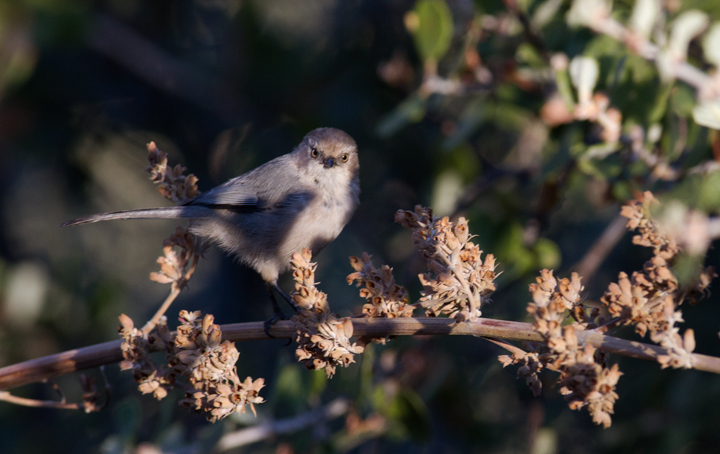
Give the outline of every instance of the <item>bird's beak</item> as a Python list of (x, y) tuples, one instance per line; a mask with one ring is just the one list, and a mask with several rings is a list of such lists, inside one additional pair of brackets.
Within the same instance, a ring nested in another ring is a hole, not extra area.
[(325, 168), (331, 168), (334, 166), (335, 162), (334, 158), (330, 157), (323, 161), (323, 164)]

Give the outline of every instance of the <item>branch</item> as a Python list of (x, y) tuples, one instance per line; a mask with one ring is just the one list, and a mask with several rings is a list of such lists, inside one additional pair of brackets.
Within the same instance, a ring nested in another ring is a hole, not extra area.
[(627, 231), (626, 227), (627, 219), (621, 216), (617, 216), (606, 228), (598, 239), (594, 242), (592, 246), (578, 264), (573, 267), (580, 276), (591, 276), (584, 279), (586, 285), (595, 274), (598, 268)]
[[(604, 34), (624, 44), (639, 55), (649, 61), (656, 62), (662, 53), (661, 48), (649, 41), (638, 36), (624, 26), (618, 21), (604, 14), (597, 14), (592, 16), (592, 21), (584, 24), (596, 32)], [(706, 74), (698, 68), (681, 59), (676, 58), (673, 65), (668, 65), (669, 76), (683, 81), (697, 90), (702, 99), (714, 99), (718, 97), (718, 79)]]
[(66, 409), (75, 410), (83, 408), (82, 404), (59, 401), (42, 401), (15, 396), (6, 391), (0, 391), (0, 400), (11, 403), (23, 406), (41, 408), (47, 408)]
[(268, 421), (261, 423), (257, 425), (226, 434), (219, 440), (215, 450), (219, 452), (228, 450), (243, 446), (273, 437), (278, 435), (296, 432), (303, 429), (315, 426), (323, 422), (336, 418), (345, 414), (350, 410), (350, 402), (344, 398), (339, 398), (318, 409), (315, 409), (295, 417), (280, 420)]
[[(354, 336), (361, 337), (381, 338), (389, 336), (438, 335), (461, 335), (481, 337), (489, 337), (508, 340), (542, 342), (543, 338), (528, 323), (491, 319), (480, 319), (475, 322), (466, 322), (458, 323), (451, 319), (441, 318), (409, 318), (377, 319), (352, 319)], [(123, 359), (120, 347), (121, 339), (23, 362), (0, 369), (0, 390), (10, 389), (56, 376), (118, 362)], [(656, 361), (659, 355), (667, 355), (668, 351), (662, 347), (603, 335), (596, 332), (576, 330), (576, 334), (579, 340), (607, 352), (635, 358)], [(264, 333), (264, 322), (251, 322), (221, 326), (223, 338), (235, 342), (271, 339)], [(720, 374), (720, 358), (698, 354), (693, 354), (695, 370)], [(270, 328), (270, 334), (277, 339), (291, 339), (296, 332), (292, 321), (279, 321)]]

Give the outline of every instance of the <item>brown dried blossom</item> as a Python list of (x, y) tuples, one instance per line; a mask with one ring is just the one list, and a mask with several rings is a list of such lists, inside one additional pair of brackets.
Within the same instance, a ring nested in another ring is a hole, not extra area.
[(350, 318), (339, 318), (331, 312), (327, 300), (327, 295), (315, 287), (315, 275), (316, 263), (310, 261), (312, 256), (308, 248), (304, 248), (302, 253), (294, 253), (291, 260), (294, 271), (295, 286), (291, 295), (293, 300), (302, 310), (292, 318), (297, 330), (296, 341), (298, 345), (296, 352), (297, 359), (311, 370), (324, 369), (328, 377), (333, 377), (337, 366), (345, 367), (354, 362), (354, 354), (362, 353), (364, 348), (356, 343), (349, 343), (353, 333), (353, 326)]
[(180, 314), (181, 324), (178, 328), (173, 347), (171, 363), (180, 374), (187, 378), (187, 383), (194, 389), (187, 391), (185, 398), (180, 401), (181, 405), (206, 414), (206, 418), (212, 422), (222, 419), (235, 412), (245, 413), (245, 407), (249, 405), (255, 415), (254, 404), (265, 402), (259, 395), (259, 391), (264, 385), (264, 379), (252, 380), (249, 376), (243, 382), (238, 377), (235, 365), (239, 355), (234, 343), (222, 339), (222, 333), (219, 326), (213, 323), (214, 317), (208, 314), (200, 320), (200, 311), (190, 312), (182, 310)]
[(447, 217), (441, 218), (433, 215), (432, 210), (417, 205), (414, 212), (399, 210), (394, 219), (403, 226), (412, 230), (412, 240), (426, 259), (429, 272), (418, 275), (424, 288), (420, 303), (426, 310), (427, 316), (437, 316), (444, 313), (458, 321), (474, 321), (481, 316), (481, 306), (495, 289), (495, 257), (489, 253), (483, 262), (480, 248), (471, 242), (467, 220), (461, 217), (454, 226)]
[(163, 251), (164, 255), (158, 258), (157, 262), (160, 266), (160, 272), (154, 272), (150, 273), (150, 280), (160, 283), (170, 283), (179, 284), (181, 280), (185, 277), (188, 269), (188, 265), (202, 258), (209, 246), (207, 242), (203, 242), (200, 238), (188, 232), (182, 227), (178, 226), (173, 234), (168, 238), (163, 241)]
[(120, 364), (121, 370), (131, 370), (135, 381), (139, 384), (139, 389), (143, 394), (152, 393), (154, 397), (160, 400), (164, 398), (175, 383), (176, 374), (167, 366), (158, 366), (148, 357), (152, 351), (169, 349), (173, 339), (167, 328), (165, 316), (160, 320), (156, 327), (156, 331), (149, 333), (135, 327), (133, 321), (123, 313), (119, 318), (121, 323), (119, 332), (123, 340), (121, 347), (124, 360)]
[(713, 266), (703, 269), (694, 288), (687, 290), (680, 289), (677, 279), (670, 268), (674, 260), (681, 250), (675, 238), (661, 229), (659, 225), (651, 216), (650, 210), (651, 205), (659, 203), (650, 192), (644, 192), (642, 201), (632, 201), (622, 208), (621, 214), (629, 219), (627, 225), (628, 229), (637, 229), (638, 233), (632, 240), (636, 244), (653, 248), (654, 256), (644, 264), (643, 270), (634, 272), (629, 279), (626, 273), (620, 273), (617, 283), (611, 283), (600, 301), (608, 307), (610, 314), (618, 318), (619, 322), (626, 325), (634, 325), (637, 333), (643, 336), (649, 331), (651, 340), (659, 344), (669, 352), (657, 358), (662, 367), (689, 368), (693, 367), (694, 359), (692, 355), (695, 345), (693, 331), (689, 329), (681, 336), (675, 324), (683, 321), (681, 312), (677, 309), (687, 298), (693, 303), (706, 294), (710, 282), (716, 275)]
[(639, 245), (653, 248), (655, 255), (670, 261), (679, 251), (679, 246), (675, 240), (663, 234), (658, 224), (650, 215), (651, 207), (660, 203), (654, 197), (650, 191), (645, 191), (641, 201), (633, 201), (623, 206), (621, 210), (621, 215), (629, 219), (626, 226), (629, 230), (633, 230), (637, 229), (639, 234), (633, 237), (633, 243)]
[[(570, 408), (575, 410), (587, 406), (594, 422), (609, 428), (617, 394), (615, 392), (615, 385), (622, 374), (616, 365), (608, 369), (603, 354), (590, 345), (580, 345), (574, 330), (594, 328), (603, 321), (595, 307), (589, 310), (581, 303), (581, 293), (583, 289), (580, 277), (577, 273), (573, 273), (570, 279), (564, 278), (558, 281), (550, 270), (542, 270), (535, 283), (529, 287), (533, 300), (528, 306), (528, 311), (535, 319), (533, 327), (546, 341), (525, 343), (529, 352), (515, 351), (512, 356), (503, 355), (498, 358), (504, 366), (519, 365), (518, 378), (524, 378), (536, 396), (540, 394), (542, 386), (538, 374), (544, 367), (559, 372), (560, 391), (568, 402)], [(565, 323), (570, 316), (574, 321), (572, 325)]]
[[(579, 409), (586, 406), (595, 423), (609, 428), (611, 421), (611, 416), (617, 395), (614, 390), (621, 373), (616, 364), (608, 370), (603, 357), (599, 357), (594, 347), (580, 344), (575, 333), (576, 329), (594, 328), (604, 320), (593, 317), (598, 312), (591, 310), (589, 316), (580, 300), (583, 288), (580, 277), (577, 273), (573, 273), (570, 279), (563, 278), (558, 282), (550, 270), (542, 270), (535, 284), (529, 285), (533, 300), (528, 306), (528, 312), (536, 318), (533, 327), (545, 340), (544, 344), (535, 347), (536, 351), (528, 353), (524, 357), (518, 354), (514, 355), (512, 363), (525, 366), (532, 365), (532, 369), (523, 373), (528, 375), (527, 381), (535, 393), (539, 387), (535, 374), (544, 366), (560, 372), (561, 393), (568, 402), (571, 409)], [(568, 314), (575, 319), (574, 325), (564, 324)], [(518, 377), (522, 376), (519, 370)]]
[(150, 142), (147, 146), (150, 165), (145, 170), (151, 174), (151, 180), (158, 185), (158, 191), (162, 196), (175, 203), (180, 204), (195, 197), (200, 193), (197, 187), (197, 178), (194, 174), (183, 175), (186, 169), (179, 164), (174, 167), (169, 167), (167, 163), (167, 154), (161, 151), (154, 142)]
[(376, 317), (395, 318), (412, 316), (414, 309), (412, 305), (407, 304), (408, 294), (404, 288), (396, 284), (391, 268), (383, 264), (379, 270), (373, 266), (370, 255), (363, 253), (361, 258), (355, 257), (350, 257), (350, 263), (355, 272), (347, 275), (347, 281), (349, 285), (356, 281), (358, 287), (363, 287), (360, 291), (360, 296), (367, 299), (367, 303), (363, 307), (363, 313), (371, 318)]
[[(540, 359), (538, 352), (531, 351), (522, 353), (518, 351), (510, 355), (501, 355), (497, 357), (504, 367), (511, 365), (519, 365), (517, 373), (517, 378), (524, 378), (526, 382), (536, 397), (540, 395), (542, 390), (542, 384), (539, 378), (538, 374), (545, 366), (545, 362)], [(533, 348), (532, 344), (527, 347)]]
[(611, 425), (611, 416), (614, 411), (614, 404), (618, 397), (615, 387), (622, 373), (616, 364), (610, 368), (597, 360), (596, 349), (590, 345), (586, 345), (583, 349), (578, 343), (574, 328), (567, 325), (564, 329), (565, 343), (567, 347), (566, 352), (560, 354), (550, 367), (560, 371), (559, 383), (561, 387), (560, 393), (564, 395), (570, 409), (577, 410), (586, 406), (595, 424), (601, 424), (606, 428)]
[[(255, 414), (254, 404), (264, 402), (258, 394), (264, 383), (263, 379), (253, 380), (249, 377), (240, 382), (235, 365), (239, 354), (234, 344), (223, 340), (219, 326), (213, 323), (213, 316), (209, 314), (202, 318), (200, 312), (183, 311), (179, 312), (181, 324), (176, 333), (169, 332), (164, 316), (156, 327), (156, 332), (147, 333), (134, 327), (131, 318), (121, 315), (122, 352), (125, 359), (121, 364), (121, 370), (131, 370), (142, 394), (151, 393), (159, 400), (165, 397), (170, 389), (175, 386), (186, 390), (186, 397), (180, 401), (181, 405), (206, 414), (207, 419), (212, 422), (222, 419), (236, 411), (243, 413), (248, 404)], [(165, 349), (168, 363), (159, 367), (149, 357), (149, 352)], [(177, 380), (183, 378), (183, 382)]]
[(694, 287), (688, 290), (685, 296), (690, 305), (696, 305), (699, 300), (708, 297), (710, 293), (708, 289), (712, 280), (718, 276), (714, 267), (708, 266), (701, 270)]
[[(560, 372), (561, 391), (572, 410), (587, 406), (594, 422), (609, 428), (617, 395), (614, 390), (621, 373), (616, 364), (609, 369), (605, 361), (606, 354), (589, 345), (581, 345), (575, 333), (577, 329), (596, 329), (601, 332), (619, 323), (635, 325), (635, 331), (644, 336), (648, 331), (652, 340), (662, 346), (667, 353), (656, 358), (662, 367), (691, 368), (695, 362), (692, 353), (695, 347), (694, 333), (690, 328), (681, 336), (675, 324), (683, 321), (681, 312), (676, 308), (687, 298), (694, 299), (707, 293), (710, 280), (717, 275), (711, 266), (703, 270), (694, 288), (682, 290), (670, 267), (680, 250), (677, 241), (660, 227), (650, 216), (651, 205), (657, 203), (651, 193), (645, 192), (641, 201), (632, 202), (622, 208), (622, 215), (628, 218), (627, 227), (640, 233), (633, 238), (633, 243), (653, 248), (654, 256), (644, 264), (643, 269), (631, 275), (620, 273), (618, 283), (611, 283), (601, 300), (614, 320), (606, 321), (597, 308), (588, 308), (579, 300), (583, 287), (576, 272), (569, 279), (555, 280), (551, 271), (543, 270), (530, 289), (533, 299), (527, 311), (535, 317), (534, 329), (546, 340), (542, 343), (529, 343), (530, 352), (515, 352), (512, 356), (504, 355), (499, 358), (503, 365), (519, 364), (518, 378), (524, 378), (535, 394), (541, 389), (537, 374), (544, 366)], [(575, 320), (572, 324), (566, 324), (568, 314)]]

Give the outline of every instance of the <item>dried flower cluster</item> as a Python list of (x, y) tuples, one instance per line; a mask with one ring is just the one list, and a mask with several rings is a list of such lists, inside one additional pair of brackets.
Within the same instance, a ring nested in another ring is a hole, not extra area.
[(412, 305), (407, 304), (408, 294), (404, 288), (396, 284), (391, 268), (383, 264), (379, 270), (373, 266), (370, 255), (363, 253), (361, 258), (355, 257), (350, 257), (350, 263), (355, 272), (347, 275), (347, 281), (349, 285), (356, 281), (358, 287), (363, 287), (360, 291), (360, 296), (366, 298), (367, 302), (363, 307), (363, 313), (371, 318), (376, 317), (395, 318), (412, 316), (414, 309)]
[(178, 327), (177, 334), (174, 341), (173, 352), (175, 369), (180, 371), (194, 390), (187, 393), (185, 398), (179, 403), (198, 412), (205, 412), (208, 420), (214, 422), (236, 412), (244, 413), (248, 404), (255, 415), (255, 405), (265, 401), (259, 396), (259, 392), (264, 386), (264, 379), (253, 380), (249, 376), (242, 382), (238, 376), (235, 364), (240, 354), (233, 343), (222, 340), (222, 333), (218, 325), (214, 324), (214, 317), (208, 314), (201, 319), (199, 311), (194, 312), (180, 311), (180, 318), (182, 325)]
[[(150, 279), (156, 282), (172, 284), (170, 295), (142, 330), (151, 331), (192, 276), (199, 260), (204, 254), (209, 246), (208, 242), (204, 242), (198, 237), (190, 233), (181, 227), (176, 227), (175, 232), (167, 239), (163, 240), (163, 255), (156, 260), (160, 266), (160, 272), (154, 272), (150, 273)], [(199, 194), (196, 184), (198, 179), (193, 175), (184, 176), (185, 167), (178, 165), (171, 169), (167, 165), (167, 155), (158, 149), (153, 141), (148, 146), (148, 158), (151, 164), (146, 170), (151, 174), (151, 179), (159, 185), (159, 192), (167, 198), (177, 203), (182, 203)]]
[(337, 366), (345, 367), (354, 362), (354, 354), (362, 353), (364, 348), (356, 343), (351, 344), (350, 339), (353, 333), (353, 325), (349, 318), (339, 318), (331, 312), (327, 300), (327, 295), (315, 287), (315, 275), (316, 263), (310, 261), (312, 257), (309, 249), (305, 248), (301, 253), (294, 253), (291, 260), (294, 271), (295, 286), (291, 295), (294, 302), (301, 308), (301, 312), (295, 315), (292, 319), (297, 330), (296, 340), (298, 344), (296, 352), (299, 361), (303, 363), (308, 369), (315, 370), (324, 369), (328, 377), (333, 377)]
[[(717, 275), (711, 266), (703, 270), (694, 289), (682, 291), (670, 267), (680, 250), (678, 243), (671, 235), (667, 234), (650, 215), (651, 205), (658, 203), (650, 192), (645, 192), (642, 200), (631, 202), (622, 208), (622, 215), (629, 219), (627, 227), (640, 233), (632, 239), (635, 244), (653, 248), (654, 256), (644, 264), (642, 271), (634, 272), (631, 277), (621, 272), (617, 283), (612, 283), (601, 299), (613, 319), (608, 320), (600, 314), (598, 308), (589, 308), (581, 303), (582, 283), (576, 272), (570, 278), (557, 281), (550, 270), (543, 270), (530, 289), (533, 299), (527, 310), (535, 319), (533, 327), (544, 339), (544, 343), (528, 343), (529, 352), (515, 351), (512, 356), (505, 355), (499, 358), (504, 365), (519, 364), (518, 377), (523, 378), (537, 396), (542, 387), (537, 373), (546, 367), (560, 372), (561, 391), (572, 410), (587, 406), (594, 422), (609, 427), (617, 394), (613, 391), (621, 373), (615, 364), (611, 369), (606, 366), (604, 354), (589, 345), (580, 345), (575, 331), (592, 329), (601, 332), (619, 324), (634, 325), (636, 332), (644, 336), (649, 330), (651, 339), (662, 346), (668, 352), (656, 358), (662, 367), (692, 368), (695, 360), (692, 352), (695, 346), (693, 332), (690, 328), (681, 336), (675, 324), (683, 321), (678, 306), (687, 298), (693, 299), (706, 294), (710, 280)], [(566, 324), (568, 316), (572, 317), (572, 323)]]
[(481, 258), (482, 250), (470, 241), (467, 219), (460, 218), (454, 226), (447, 217), (441, 218), (434, 216), (430, 208), (424, 208), (418, 205), (414, 212), (399, 210), (394, 219), (403, 226), (412, 230), (412, 240), (426, 258), (429, 272), (418, 275), (424, 288), (420, 303), (426, 310), (428, 316), (437, 316), (444, 313), (458, 321), (473, 321), (481, 316), (480, 307), (495, 289), (495, 257), (489, 253), (483, 262)]
[(150, 353), (159, 350), (167, 350), (171, 348), (172, 336), (167, 327), (164, 316), (157, 325), (155, 331), (148, 333), (134, 326), (132, 319), (123, 314), (119, 317), (120, 323), (119, 333), (123, 339), (121, 347), (124, 360), (120, 364), (121, 370), (131, 370), (135, 381), (139, 384), (139, 390), (144, 394), (151, 393), (159, 400), (165, 397), (174, 384), (177, 375), (167, 366), (158, 366), (150, 359)]
[(540, 353), (532, 350), (542, 347), (540, 343), (527, 343), (527, 347), (531, 351), (525, 352), (519, 349), (511, 355), (501, 355), (497, 357), (504, 367), (511, 365), (519, 365), (517, 373), (517, 378), (521, 378), (525, 379), (526, 383), (531, 389), (534, 396), (540, 396), (542, 389), (542, 384), (539, 378), (538, 374), (545, 366), (545, 357), (540, 358)]
[(675, 324), (683, 321), (681, 311), (675, 309), (688, 297), (694, 300), (705, 293), (711, 279), (716, 276), (714, 268), (710, 267), (704, 269), (694, 289), (684, 291), (678, 287), (678, 281), (670, 268), (680, 249), (676, 240), (661, 229), (656, 221), (650, 217), (650, 205), (658, 203), (650, 192), (645, 192), (641, 201), (633, 201), (623, 207), (621, 214), (628, 219), (627, 228), (639, 231), (632, 239), (635, 244), (653, 248), (654, 256), (644, 264), (642, 271), (635, 271), (630, 278), (626, 273), (620, 273), (618, 283), (611, 283), (600, 301), (608, 307), (609, 313), (620, 320), (620, 323), (634, 325), (637, 333), (643, 336), (649, 331), (652, 340), (668, 350), (668, 355), (661, 355), (658, 359), (662, 367), (691, 368), (694, 362), (692, 352), (695, 346), (693, 331), (688, 328), (682, 336)]
[[(591, 345), (581, 345), (576, 336), (576, 329), (584, 329), (589, 326), (594, 328), (598, 320), (592, 317), (596, 314), (588, 315), (580, 300), (583, 288), (579, 275), (573, 272), (571, 279), (564, 278), (558, 281), (550, 270), (542, 270), (535, 283), (530, 285), (530, 290), (533, 300), (528, 306), (528, 311), (535, 319), (533, 327), (545, 340), (543, 344), (535, 343), (530, 345), (530, 352), (523, 354), (518, 352), (510, 356), (503, 356), (499, 358), (503, 365), (517, 364), (521, 366), (518, 371), (518, 378), (524, 378), (536, 396), (540, 393), (542, 387), (537, 373), (545, 367), (559, 372), (560, 391), (568, 402), (571, 409), (576, 410), (587, 406), (594, 422), (608, 428), (611, 424), (611, 416), (617, 395), (615, 391), (615, 385), (622, 374), (616, 364), (611, 368), (607, 367), (604, 356)], [(573, 325), (564, 325), (568, 313), (576, 320)]]
[[(265, 381), (261, 378), (253, 381), (250, 377), (240, 382), (235, 365), (239, 354), (233, 343), (222, 340), (222, 333), (210, 314), (202, 318), (200, 312), (180, 311), (181, 324), (175, 334), (168, 330), (164, 317), (156, 327), (156, 331), (148, 333), (136, 328), (129, 317), (122, 314), (120, 332), (124, 340), (122, 347), (124, 360), (121, 364), (122, 370), (132, 370), (134, 379), (140, 384), (139, 389), (143, 394), (151, 393), (159, 400), (164, 398), (173, 386), (184, 388), (187, 396), (180, 401), (181, 405), (206, 414), (208, 420), (214, 422), (236, 412), (244, 412), (247, 404), (255, 412), (254, 404), (262, 403), (263, 399), (258, 394)], [(167, 365), (158, 366), (148, 357), (151, 351), (166, 350)], [(184, 378), (184, 382), (178, 382), (178, 377)]]
[[(135, 328), (132, 320), (124, 315), (120, 317), (123, 355), (122, 370), (131, 370), (142, 394), (151, 393), (158, 399), (164, 398), (172, 387), (180, 387), (186, 391), (186, 397), (179, 403), (198, 412), (205, 412), (208, 420), (215, 422), (237, 411), (243, 413), (247, 404), (255, 414), (254, 404), (264, 402), (258, 393), (264, 385), (264, 379), (240, 381), (235, 366), (239, 353), (233, 343), (222, 340), (222, 332), (211, 314), (201, 318), (201, 312), (180, 311), (181, 324), (176, 333), (171, 333), (168, 328), (164, 311), (192, 276), (198, 261), (207, 249), (208, 244), (181, 227), (177, 227), (174, 233), (163, 242), (163, 255), (157, 259), (161, 271), (150, 273), (151, 280), (161, 283), (172, 283), (173, 288), (170, 295), (153, 319), (142, 329)], [(195, 175), (183, 176), (184, 168), (178, 165), (173, 168), (167, 167), (167, 155), (159, 150), (152, 141), (148, 146), (150, 165), (147, 170), (163, 196), (177, 203), (182, 203), (198, 194)], [(150, 351), (166, 350), (167, 365), (157, 366), (149, 357)]]
[(163, 255), (156, 260), (160, 266), (160, 272), (152, 272), (149, 278), (153, 281), (161, 283), (172, 283), (175, 285), (181, 285), (183, 280), (187, 280), (188, 265), (196, 263), (198, 259), (202, 257), (209, 246), (207, 242), (203, 242), (200, 238), (188, 232), (179, 225), (173, 234), (168, 238), (163, 241)]
[(161, 151), (154, 142), (150, 142), (147, 146), (150, 165), (145, 170), (151, 174), (151, 180), (158, 185), (158, 192), (164, 197), (175, 203), (180, 204), (195, 197), (200, 193), (197, 187), (197, 178), (194, 174), (184, 175), (185, 168), (178, 163), (174, 168), (167, 165), (167, 154)]
[[(602, 356), (596, 354), (595, 348), (589, 345), (584, 346), (580, 345), (575, 334), (576, 327), (571, 325), (562, 325), (567, 312), (585, 314), (580, 301), (583, 288), (579, 275), (573, 272), (571, 279), (563, 278), (558, 282), (550, 270), (542, 270), (535, 284), (531, 284), (529, 289), (533, 300), (528, 306), (528, 312), (535, 317), (534, 329), (543, 336), (547, 350), (541, 357), (547, 367), (560, 372), (561, 393), (569, 403), (571, 409), (579, 409), (587, 405), (594, 422), (609, 427), (611, 423), (611, 416), (617, 395), (614, 390), (621, 373), (616, 365), (608, 369)], [(594, 321), (588, 318), (582, 320), (594, 324)], [(582, 323), (577, 327), (582, 329)]]

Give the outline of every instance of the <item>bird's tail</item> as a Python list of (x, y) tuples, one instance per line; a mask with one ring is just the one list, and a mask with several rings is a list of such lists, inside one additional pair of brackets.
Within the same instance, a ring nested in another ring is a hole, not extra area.
[(177, 206), (175, 207), (149, 208), (112, 212), (90, 215), (71, 220), (60, 225), (63, 227), (67, 227), (104, 221), (111, 220), (140, 219), (175, 219), (179, 218), (194, 219), (206, 218), (211, 214), (211, 210), (205, 207), (195, 206)]

